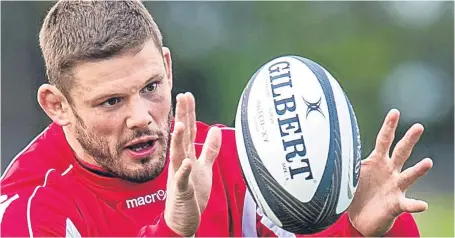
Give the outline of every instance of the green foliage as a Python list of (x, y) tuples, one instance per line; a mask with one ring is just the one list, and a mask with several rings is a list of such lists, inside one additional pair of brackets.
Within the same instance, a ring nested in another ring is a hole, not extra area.
[(425, 213), (419, 214), (414, 215), (422, 237), (454, 237), (454, 198), (453, 194), (441, 194), (432, 198), (426, 199), (429, 204), (429, 208)]

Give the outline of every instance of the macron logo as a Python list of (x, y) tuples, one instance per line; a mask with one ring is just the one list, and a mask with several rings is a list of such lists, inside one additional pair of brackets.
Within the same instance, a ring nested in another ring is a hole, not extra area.
[(128, 200), (126, 200), (127, 207), (128, 209), (153, 203), (160, 201), (164, 201), (165, 200), (167, 196), (167, 192), (163, 190), (158, 190), (157, 192), (150, 194), (149, 194)]

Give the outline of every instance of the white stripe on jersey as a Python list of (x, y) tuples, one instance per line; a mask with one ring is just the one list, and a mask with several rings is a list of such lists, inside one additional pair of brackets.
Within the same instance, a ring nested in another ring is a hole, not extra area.
[(274, 224), (271, 220), (264, 215), (261, 209), (257, 206), (252, 197), (249, 191), (247, 190), (245, 195), (243, 212), (242, 223), (242, 235), (245, 237), (258, 237), (257, 230), (256, 219), (258, 214), (261, 218), (260, 223), (271, 231), (278, 237), (297, 237), (292, 233), (287, 231)]
[(262, 210), (258, 207), (257, 212), (262, 218), (261, 219), (261, 223), (270, 230), (274, 232), (277, 237), (296, 237), (294, 233), (289, 232), (281, 228), (275, 224), (268, 218), (263, 214)]
[(53, 169), (49, 169), (46, 173), (44, 182), (42, 186), (37, 186), (32, 194), (29, 199), (27, 205), (27, 223), (29, 231), (30, 237), (33, 237), (33, 234), (31, 220), (31, 204), (32, 200), (36, 194), (39, 188), (44, 187), (46, 186), (48, 177), (50, 173), (51, 172), (56, 170), (52, 168)]
[(243, 237), (257, 237), (256, 218), (256, 205), (249, 192), (250, 191), (246, 191), (244, 202), (243, 212), (242, 223), (242, 233)]
[(6, 210), (13, 201), (19, 198), (19, 196), (20, 195), (16, 194), (8, 199), (7, 195), (0, 195), (0, 223), (2, 222), (3, 216)]
[(235, 130), (235, 128), (229, 127), (222, 127), (219, 129), (224, 130)]
[(65, 237), (68, 238), (77, 238), (81, 237), (81, 235), (80, 233), (73, 223), (68, 217), (66, 220), (66, 233)]
[[(27, 206), (27, 223), (29, 231), (30, 237), (33, 237), (33, 234), (31, 220), (31, 206), (32, 200), (35, 196), (39, 188), (43, 188), (46, 187), (49, 174), (56, 170), (53, 168), (51, 169), (50, 169), (46, 172), (44, 181), (43, 185), (39, 186), (36, 187), (33, 192), (28, 201)], [(71, 165), (60, 175), (63, 176), (70, 172), (73, 167), (73, 165)]]

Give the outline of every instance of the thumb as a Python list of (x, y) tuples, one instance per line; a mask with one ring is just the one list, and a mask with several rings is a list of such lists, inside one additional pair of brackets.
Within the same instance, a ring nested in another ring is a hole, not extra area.
[(404, 198), (404, 200), (402, 201), (400, 206), (402, 211), (404, 212), (415, 213), (423, 212), (427, 210), (428, 209), (428, 205), (427, 202), (420, 200), (413, 199), (409, 198)]
[(215, 159), (218, 155), (221, 147), (221, 129), (217, 127), (211, 127), (209, 131), (205, 142), (201, 152), (199, 160), (204, 164), (206, 164), (212, 166)]
[(175, 174), (175, 177), (177, 188), (178, 191), (183, 192), (188, 190), (190, 174), (191, 174), (192, 166), (192, 161), (189, 159), (184, 159), (180, 167)]

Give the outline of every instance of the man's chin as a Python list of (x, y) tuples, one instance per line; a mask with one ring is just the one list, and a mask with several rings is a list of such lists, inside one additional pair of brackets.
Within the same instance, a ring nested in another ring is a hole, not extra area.
[(159, 158), (149, 157), (145, 157), (147, 158), (139, 159), (129, 160), (127, 165), (120, 171), (116, 171), (116, 174), (121, 178), (128, 181), (136, 183), (142, 183), (147, 182), (154, 179), (159, 176), (164, 169), (165, 159)]

